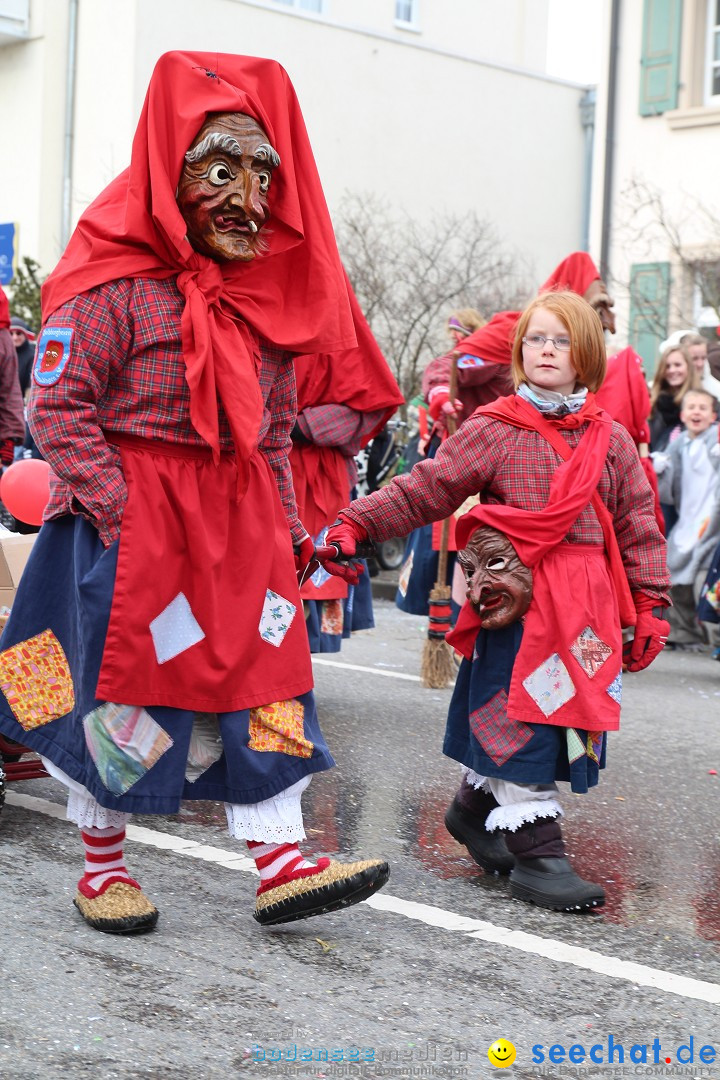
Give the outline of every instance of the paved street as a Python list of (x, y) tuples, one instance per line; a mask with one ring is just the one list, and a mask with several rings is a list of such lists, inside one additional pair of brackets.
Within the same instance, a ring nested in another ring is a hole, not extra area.
[[(705, 656), (665, 653), (648, 672), (624, 679), (623, 731), (610, 739), (607, 775), (588, 797), (566, 796), (566, 834), (578, 871), (605, 883), (609, 901), (603, 913), (572, 918), (511, 902), (506, 881), (482, 874), (444, 830), (441, 818), (458, 780), (458, 767), (439, 753), (450, 691), (425, 691), (417, 681), (426, 620), (401, 614), (388, 600), (377, 602), (377, 628), (345, 643), (341, 654), (317, 659), (315, 673), (321, 720), (339, 766), (313, 782), (304, 800), (311, 852), (357, 857), (382, 854), (391, 860), (391, 880), (381, 893), (356, 909), (264, 931), (250, 917), (256, 883), (242, 849), (228, 838), (221, 806), (187, 803), (178, 818), (135, 818), (126, 845), (128, 864), (162, 912), (157, 931), (140, 939), (105, 936), (87, 928), (70, 903), (81, 864), (76, 828), (64, 821), (62, 788), (50, 779), (11, 784), (0, 824), (3, 995), (0, 1007), (0, 1076), (20, 1080), (59, 1078), (157, 1078), (296, 1077), (507, 1076), (529, 1080), (544, 1076), (675, 1075), (720, 1078), (720, 839), (718, 835), (720, 666)], [(500, 1037), (515, 1044), (517, 1061), (504, 1072), (490, 1065), (487, 1048)]]

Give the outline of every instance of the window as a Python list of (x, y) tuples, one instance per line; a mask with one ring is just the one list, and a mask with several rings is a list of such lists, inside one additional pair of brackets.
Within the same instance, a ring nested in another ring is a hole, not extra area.
[(720, 0), (708, 0), (707, 9), (706, 59), (705, 68), (706, 77), (705, 88), (705, 104), (715, 104), (720, 102)]
[(416, 26), (418, 21), (418, 5), (417, 0), (395, 0), (395, 22), (408, 26)]
[(284, 4), (286, 6), (317, 13), (324, 13), (324, 0), (275, 0), (275, 2)]

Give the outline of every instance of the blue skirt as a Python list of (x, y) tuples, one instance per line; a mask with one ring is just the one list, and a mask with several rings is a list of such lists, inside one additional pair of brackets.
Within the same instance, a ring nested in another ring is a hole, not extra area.
[[(103, 807), (130, 813), (176, 813), (183, 799), (215, 800), (243, 804), (267, 800), (307, 775), (330, 768), (334, 764), (320, 730), (312, 691), (285, 703), (259, 702), (255, 708), (212, 714), (155, 705), (142, 709), (104, 702), (95, 697), (111, 607), (119, 544), (104, 548), (95, 529), (82, 517), (68, 516), (45, 524), (37, 537), (0, 643), (0, 732), (44, 756), (89, 791)], [(53, 719), (42, 716), (43, 702), (52, 698), (69, 706)]]
[(605, 767), (606, 733), (546, 724), (533, 724), (511, 719), (507, 716), (507, 701), (514, 662), (522, 639), (522, 625), (518, 622), (502, 630), (479, 630), (472, 661), (462, 660), (450, 706), (443, 748), (445, 755), (458, 761), (480, 775), (522, 784), (547, 784), (558, 781), (570, 782), (573, 793), (584, 793), (598, 782), (600, 769)]
[[(407, 538), (400, 576), (400, 586), (396, 594), (396, 606), (406, 613), (429, 616), (429, 594), (436, 584), (438, 567), (439, 552), (432, 547), (432, 525), (427, 525), (413, 531)], [(447, 564), (447, 584), (451, 585), (457, 553), (449, 550)], [(451, 621), (453, 625), (458, 616), (460, 607), (452, 601), (451, 606), (452, 613)]]
[(342, 640), (350, 638), (352, 632), (373, 628), (375, 624), (373, 611), (371, 582), (367, 569), (367, 564), (364, 560), (365, 570), (359, 579), (358, 586), (348, 586), (348, 596), (341, 601), (343, 614), (342, 625), (342, 632), (329, 632), (323, 629), (323, 601), (305, 600), (306, 622), (311, 653), (335, 653), (340, 652)]

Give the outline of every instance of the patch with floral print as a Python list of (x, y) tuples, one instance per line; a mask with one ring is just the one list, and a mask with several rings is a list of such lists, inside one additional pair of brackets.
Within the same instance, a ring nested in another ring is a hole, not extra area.
[(322, 604), (321, 626), (320, 628), (322, 633), (337, 636), (341, 635), (343, 631), (343, 605), (340, 599), (324, 600)]
[(575, 696), (576, 690), (566, 666), (558, 654), (554, 653), (523, 680), (523, 686), (531, 697), (546, 716), (550, 716)]
[(612, 682), (606, 689), (607, 694), (615, 701), (619, 704), (621, 704), (622, 692), (622, 674), (620, 671)]
[(68, 662), (59, 640), (51, 630), (47, 630), (0, 653), (0, 687), (18, 723), (27, 731), (46, 724), (71, 712), (75, 704), (73, 682)]
[(260, 752), (276, 752), (304, 758), (311, 757), (315, 746), (304, 737), (304, 706), (294, 698), (251, 709), (250, 715), (248, 748)]
[(140, 779), (173, 744), (172, 737), (141, 707), (106, 702), (94, 709), (83, 718), (83, 726), (87, 745), (104, 786), (114, 795), (122, 795)]
[(296, 612), (296, 606), (273, 591), (267, 589), (259, 627), (259, 632), (263, 640), (276, 647), (280, 646), (291, 624)]
[(533, 734), (531, 727), (523, 722), (507, 718), (507, 695), (505, 690), (501, 689), (485, 704), (471, 713), (469, 718), (471, 730), (483, 749), (496, 765), (501, 766), (507, 761), (531, 739)]
[(586, 673), (592, 679), (612, 654), (612, 648), (599, 638), (588, 624), (570, 646), (570, 651)]

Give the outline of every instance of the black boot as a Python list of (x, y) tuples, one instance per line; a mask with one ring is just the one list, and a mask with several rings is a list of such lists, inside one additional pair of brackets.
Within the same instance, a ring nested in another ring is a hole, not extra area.
[(510, 877), (510, 890), (513, 898), (558, 911), (574, 912), (602, 906), (605, 901), (604, 890), (599, 886), (580, 878), (574, 871), (565, 853), (560, 826), (555, 818), (540, 818), (524, 825), (514, 833), (508, 832), (506, 838), (508, 848), (515, 855), (515, 864)]
[(491, 794), (481, 789), (475, 789), (464, 781), (445, 815), (445, 824), (448, 831), (458, 843), (467, 847), (474, 861), (486, 871), (498, 874), (508, 874), (512, 870), (515, 860), (508, 850), (502, 830), (488, 831), (485, 827), (485, 821), (489, 813), (499, 805)]

